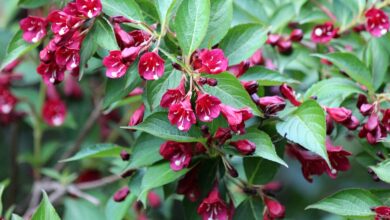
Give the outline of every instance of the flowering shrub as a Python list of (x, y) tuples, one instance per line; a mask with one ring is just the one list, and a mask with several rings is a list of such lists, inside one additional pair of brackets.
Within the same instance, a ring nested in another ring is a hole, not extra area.
[(390, 60), (389, 9), (390, 1), (358, 0), (142, 0), (19, 0), (2, 5), (4, 15), (0, 16), (2, 42), (9, 42), (6, 51), (0, 54), (0, 120), (2, 135), (1, 174), (0, 199), (4, 191), (3, 206), (0, 200), (0, 219), (71, 219), (205, 219), (309, 219), (327, 215), (338, 215), (350, 219), (390, 219), (390, 86), (389, 64)]

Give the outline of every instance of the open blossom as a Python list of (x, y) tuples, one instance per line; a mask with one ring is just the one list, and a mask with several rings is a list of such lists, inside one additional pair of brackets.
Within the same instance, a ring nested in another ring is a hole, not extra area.
[(301, 103), (296, 97), (295, 92), (291, 87), (284, 83), (280, 87), (280, 91), (283, 96), (284, 97), (290, 101), (294, 106), (300, 106), (301, 104)]
[(209, 194), (202, 202), (199, 206), (197, 210), (198, 214), (201, 215), (203, 220), (217, 219), (220, 220), (228, 220), (230, 216), (230, 212), (229, 208), (226, 204), (220, 197), (218, 189), (217, 183)]
[(200, 193), (200, 188), (198, 184), (199, 175), (199, 171), (198, 167), (196, 167), (192, 169), (178, 182), (177, 191), (178, 192), (176, 193), (185, 195), (190, 201), (195, 202), (199, 198), (201, 191)]
[(77, 8), (83, 15), (88, 17), (89, 18), (95, 17), (99, 15), (101, 13), (102, 9), (102, 5), (100, 1), (101, 0), (76, 0), (76, 4)]
[(183, 100), (185, 96), (185, 93), (184, 82), (182, 81), (177, 88), (173, 89), (168, 89), (164, 94), (160, 102), (160, 106), (164, 108), (169, 108), (171, 105), (176, 104)]
[(147, 52), (141, 56), (138, 66), (138, 70), (141, 77), (146, 80), (156, 80), (160, 78), (164, 74), (165, 66), (164, 67), (165, 61), (155, 52)]
[(45, 63), (41, 62), (40, 64), (37, 68), (37, 72), (43, 77), (45, 83), (48, 84), (57, 84), (63, 81), (64, 80), (65, 72), (66, 69), (64, 67), (58, 66), (55, 62), (51, 61), (50, 63)]
[(65, 47), (61, 47), (56, 50), (55, 55), (57, 65), (63, 66), (67, 67), (65, 68), (70, 71), (78, 67), (80, 62), (80, 58), (79, 51), (77, 50), (72, 50)]
[(232, 107), (222, 104), (220, 104), (222, 114), (227, 120), (230, 127), (233, 131), (241, 134), (245, 133), (245, 126), (244, 122), (248, 120), (253, 117), (253, 114), (252, 114), (250, 109), (246, 107), (241, 109), (236, 109)]
[(365, 12), (366, 22), (366, 28), (369, 33), (373, 36), (376, 37), (380, 37), (387, 33), (390, 26), (389, 19), (385, 12), (379, 9), (373, 8), (370, 9)]
[(284, 109), (286, 104), (284, 99), (279, 96), (267, 96), (259, 98), (258, 103), (257, 103), (266, 115), (272, 115)]
[(256, 144), (248, 140), (237, 140), (239, 141), (230, 142), (229, 145), (234, 146), (241, 154), (246, 155), (250, 155), (254, 153), (256, 149)]
[(219, 99), (206, 93), (202, 94), (199, 94), (199, 95), (196, 101), (196, 105), (195, 110), (196, 114), (200, 121), (206, 122), (210, 122), (214, 119), (218, 117), (220, 113), (220, 108), (219, 104), (222, 102)]
[(142, 105), (135, 111), (131, 117), (128, 125), (130, 126), (134, 126), (137, 125), (143, 121), (144, 114), (145, 110), (145, 108), (144, 104), (140, 104)]
[(171, 141), (167, 141), (160, 146), (160, 155), (165, 159), (170, 161), (170, 166), (172, 170), (177, 171), (178, 171), (188, 166), (191, 160), (193, 152), (191, 143), (182, 143)]
[(43, 106), (42, 111), (42, 115), (44, 120), (48, 125), (53, 126), (61, 126), (64, 122), (67, 114), (67, 110), (64, 102), (58, 99), (55, 99), (51, 100), (46, 100)]
[(23, 39), (27, 42), (31, 43), (35, 43), (39, 41), (46, 36), (47, 32), (46, 30), (47, 22), (44, 18), (32, 16), (28, 16), (28, 17), (21, 20), (20, 23), (20, 27), (23, 32)]
[(176, 104), (171, 105), (169, 109), (168, 118), (170, 122), (172, 125), (176, 125), (180, 131), (187, 131), (191, 128), (192, 124), (196, 124), (196, 118), (191, 106), (191, 104), (189, 98), (187, 98)]
[(324, 44), (329, 42), (338, 35), (337, 34), (338, 29), (334, 27), (332, 23), (330, 22), (326, 22), (326, 23), (319, 25), (315, 26), (312, 31), (311, 36), (311, 40), (316, 43), (322, 43)]
[(381, 121), (383, 125), (387, 131), (388, 132), (390, 133), (390, 107), (389, 109), (383, 110), (383, 114), (382, 121)]
[(206, 49), (202, 49), (194, 54), (193, 58), (193, 62), (194, 70), (195, 68), (198, 72), (212, 74), (218, 74), (227, 70), (228, 66), (228, 61), (224, 54), (223, 50), (219, 49), (214, 49), (210, 50)]
[(9, 89), (2, 86), (0, 86), (0, 114), (7, 114), (11, 113), (18, 101), (18, 99), (13, 95)]
[(375, 220), (386, 220), (390, 219), (390, 207), (386, 206), (380, 206), (376, 207), (373, 207), (372, 210), (373, 211), (376, 213)]
[(127, 64), (123, 61), (121, 51), (117, 50), (113, 50), (115, 51), (110, 51), (109, 55), (103, 59), (103, 65), (107, 68), (106, 72), (106, 76), (110, 78), (119, 78), (123, 76), (126, 72), (129, 66), (128, 64)]
[(75, 30), (80, 27), (83, 22), (84, 21), (80, 18), (66, 13), (66, 12), (58, 10), (55, 10), (50, 13), (47, 18), (48, 21), (51, 22), (51, 29), (55, 35), (63, 36), (69, 32)]
[(362, 138), (366, 137), (367, 142), (371, 144), (375, 144), (384, 139), (387, 137), (387, 133), (386, 128), (379, 120), (378, 114), (374, 113), (368, 118), (368, 119), (366, 123), (363, 126), (359, 133), (359, 137)]
[(264, 197), (265, 209), (266, 209), (263, 215), (263, 219), (266, 220), (273, 220), (279, 218), (283, 218), (285, 214), (285, 208), (281, 203), (274, 199), (267, 196)]

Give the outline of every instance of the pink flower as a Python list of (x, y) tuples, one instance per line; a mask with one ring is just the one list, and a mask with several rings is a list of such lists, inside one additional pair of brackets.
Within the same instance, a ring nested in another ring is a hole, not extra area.
[(224, 54), (223, 50), (219, 49), (214, 49), (210, 50), (206, 49), (203, 49), (198, 52), (194, 53), (198, 53), (196, 59), (197, 64), (194, 65), (194, 67), (198, 72), (212, 74), (218, 74), (227, 70), (228, 66), (228, 61)]
[(229, 145), (234, 146), (241, 154), (246, 155), (250, 155), (254, 153), (256, 149), (256, 144), (248, 140), (237, 140), (239, 141), (230, 142)]
[(52, 23), (51, 28), (54, 34), (59, 34), (57, 35), (62, 36), (66, 34), (70, 31), (72, 31), (79, 27), (80, 27), (83, 22), (83, 20), (77, 17), (70, 15), (63, 11), (58, 10), (54, 10), (56, 11), (53, 11), (48, 15), (47, 20)]
[(196, 118), (191, 106), (190, 100), (191, 99), (187, 98), (182, 101), (178, 103), (171, 105), (169, 109), (168, 118), (170, 122), (172, 125), (176, 125), (180, 131), (187, 131), (191, 128), (192, 124), (196, 124)]
[(291, 87), (284, 83), (280, 87), (280, 91), (284, 98), (288, 99), (294, 106), (300, 106), (301, 104), (301, 103), (296, 97), (295, 92)]
[(128, 70), (129, 65), (123, 61), (121, 51), (117, 50), (113, 50), (115, 51), (110, 51), (109, 55), (103, 59), (103, 65), (107, 68), (106, 72), (106, 76), (110, 78), (119, 78), (126, 74), (127, 68)]
[(156, 80), (158, 79), (164, 74), (165, 66), (164, 67), (165, 62), (157, 53), (153, 52), (148, 52), (144, 54), (143, 54), (140, 59), (139, 61), (138, 68), (139, 73), (142, 78), (148, 80)]
[(220, 113), (220, 108), (219, 104), (222, 102), (219, 99), (206, 93), (202, 94), (199, 93), (196, 102), (195, 112), (200, 121), (206, 122), (210, 122), (214, 119), (218, 117)]
[(373, 113), (368, 119), (366, 123), (363, 126), (359, 133), (359, 137), (361, 138), (365, 137), (366, 138), (368, 143), (372, 144), (376, 144), (381, 140), (387, 137), (387, 133), (386, 128), (383, 124), (380, 123), (377, 113)]
[(246, 61), (242, 61), (242, 62), (233, 66), (230, 66), (228, 69), (229, 73), (230, 72), (237, 77), (237, 78), (241, 76), (248, 70), (250, 66), (250, 62)]
[(337, 34), (338, 29), (334, 28), (333, 24), (330, 22), (326, 22), (326, 23), (319, 25), (315, 26), (312, 31), (311, 36), (311, 40), (315, 43), (320, 43), (324, 44), (329, 42), (338, 35)]
[(201, 215), (203, 220), (215, 219), (222, 220), (228, 220), (229, 218), (230, 212), (225, 202), (220, 198), (218, 188), (218, 187), (217, 183), (209, 194), (207, 198), (205, 198), (199, 206), (197, 210), (198, 214)]
[(263, 65), (265, 61), (264, 60), (263, 53), (262, 55), (262, 50), (260, 49), (256, 51), (248, 60), (251, 67), (257, 65)]
[(125, 186), (120, 189), (114, 194), (113, 198), (115, 202), (120, 202), (124, 201), (129, 194), (130, 192), (129, 188), (126, 186)]
[(199, 175), (199, 171), (198, 167), (196, 167), (192, 169), (184, 176), (185, 177), (178, 182), (177, 193), (185, 195), (191, 202), (193, 202), (197, 201), (200, 195), (200, 189), (198, 184)]
[(358, 108), (360, 112), (363, 116), (367, 116), (371, 114), (372, 113), (374, 109), (374, 105), (373, 104), (369, 104), (366, 96), (364, 95), (360, 94), (358, 98), (357, 105)]
[(174, 89), (168, 89), (164, 94), (160, 102), (160, 106), (164, 108), (169, 108), (171, 105), (176, 104), (180, 102), (184, 99), (185, 95), (184, 81), (181, 81), (178, 87)]
[(263, 218), (266, 219), (272, 220), (278, 218), (283, 218), (285, 214), (285, 207), (280, 203), (276, 200), (267, 196), (264, 196), (264, 201), (266, 210), (263, 215), (264, 215)]
[(43, 106), (42, 111), (43, 120), (50, 126), (61, 126), (64, 122), (66, 117), (67, 111), (66, 107), (64, 102), (58, 99), (54, 99), (52, 100), (46, 100)]
[(279, 96), (267, 96), (259, 98), (258, 104), (263, 111), (266, 115), (273, 115), (278, 112), (284, 109), (286, 104), (284, 99)]
[(135, 111), (131, 117), (128, 125), (131, 126), (135, 126), (142, 122), (143, 120), (145, 109), (145, 108), (144, 104), (140, 104), (142, 105)]
[(145, 47), (150, 39), (151, 37), (151, 35), (146, 32), (142, 30), (135, 30), (128, 33), (133, 37), (134, 41), (134, 45), (130, 45), (133, 46), (134, 46), (139, 47), (137, 46)]
[(241, 83), (244, 87), (247, 92), (251, 95), (257, 93), (259, 85), (257, 81), (241, 81)]
[(65, 68), (57, 65), (55, 62), (51, 61), (50, 63), (42, 63), (42, 61), (38, 67), (37, 66), (37, 71), (43, 78), (45, 83), (48, 84), (57, 84), (63, 81), (64, 80), (64, 76)]
[(12, 94), (10, 90), (6, 88), (1, 86), (0, 89), (0, 114), (10, 114), (14, 108), (18, 101), (18, 99)]
[(170, 161), (170, 166), (172, 170), (177, 171), (181, 170), (186, 167), (188, 167), (189, 164), (191, 160), (193, 152), (192, 151), (192, 147), (191, 143), (182, 143), (171, 141), (167, 141), (160, 146), (160, 155), (165, 159)]
[(102, 9), (102, 5), (100, 1), (101, 0), (76, 0), (76, 4), (77, 8), (83, 15), (88, 17), (89, 18), (95, 17), (99, 15), (101, 13)]
[(79, 66), (80, 62), (80, 58), (79, 51), (77, 50), (72, 50), (68, 49), (65, 47), (61, 47), (57, 49), (55, 53), (56, 63), (61, 66), (66, 66), (66, 69), (70, 71), (77, 68)]
[(115, 34), (118, 44), (119, 45), (121, 49), (123, 49), (127, 47), (133, 46), (135, 43), (135, 41), (133, 37), (128, 33), (121, 28), (120, 24), (116, 23), (114, 25), (114, 30)]
[(245, 129), (244, 131), (245, 126), (244, 122), (249, 119), (253, 117), (253, 115), (250, 110), (249, 108), (236, 109), (232, 107), (222, 104), (220, 104), (222, 114), (227, 120), (230, 127), (233, 131), (238, 133), (241, 134), (245, 132)]
[(365, 12), (366, 22), (366, 28), (369, 33), (373, 36), (376, 37), (380, 37), (387, 33), (390, 26), (389, 19), (385, 12), (379, 9), (373, 8), (370, 9)]
[(231, 129), (229, 128), (223, 128), (219, 127), (215, 133), (213, 139), (216, 140), (216, 141), (218, 145), (222, 145), (228, 140), (232, 138)]
[(383, 110), (383, 116), (382, 121), (381, 121), (384, 127), (386, 128), (387, 132), (390, 132), (390, 107), (389, 109)]
[(161, 206), (161, 199), (159, 195), (153, 191), (150, 191), (147, 196), (147, 198), (149, 206), (153, 208), (157, 208)]
[(276, 46), (280, 39), (281, 39), (281, 35), (277, 34), (269, 34), (267, 39), (266, 43), (271, 45), (272, 46)]
[(47, 23), (45, 19), (40, 17), (30, 16), (28, 16), (28, 17), (21, 20), (20, 23), (20, 28), (22, 29), (23, 33), (23, 39), (27, 42), (32, 43), (36, 43), (46, 36), (47, 32), (46, 29)]
[(372, 212), (373, 211), (376, 213), (375, 220), (386, 220), (390, 219), (390, 207), (386, 206), (380, 206), (372, 208)]
[(339, 108), (326, 108), (327, 113), (329, 114), (334, 121), (338, 123), (342, 123), (349, 119), (352, 115), (352, 111), (343, 107)]

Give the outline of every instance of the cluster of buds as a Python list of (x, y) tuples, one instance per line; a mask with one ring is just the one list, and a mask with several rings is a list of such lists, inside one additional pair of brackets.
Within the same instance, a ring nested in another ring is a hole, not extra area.
[(350, 167), (349, 161), (347, 157), (351, 155), (351, 153), (344, 150), (342, 146), (333, 146), (329, 138), (327, 138), (326, 142), (326, 146), (327, 152), (330, 162), (331, 167), (329, 167), (325, 160), (320, 156), (309, 151), (303, 148), (297, 144), (288, 144), (286, 149), (288, 154), (293, 157), (297, 159), (301, 163), (302, 167), (302, 172), (304, 176), (307, 181), (311, 182), (313, 181), (312, 176), (315, 175), (321, 175), (325, 173), (332, 178), (336, 178), (338, 171), (347, 171)]
[(80, 60), (80, 51), (81, 45), (86, 33), (89, 31), (89, 27), (84, 27), (91, 24), (90, 20), (101, 14), (102, 6), (100, 0), (77, 0), (74, 2), (70, 2), (61, 10), (53, 10), (46, 18), (30, 16), (20, 21), (20, 26), (23, 31), (23, 38), (28, 42), (35, 43), (44, 38), (47, 33), (46, 27), (50, 23), (54, 36), (46, 46), (40, 53), (40, 64), (37, 68), (37, 72), (41, 75), (47, 84), (56, 84), (63, 81), (65, 72), (68, 71), (74, 75), (78, 75)]
[[(387, 137), (387, 135), (390, 131), (390, 109), (381, 109), (378, 103), (371, 104), (367, 102), (367, 97), (363, 95), (359, 95), (357, 106), (360, 112), (364, 117), (368, 117), (367, 121), (362, 127), (359, 133), (359, 138), (366, 138), (367, 142), (373, 145), (376, 144)], [(382, 115), (382, 120), (379, 119)]]
[(295, 29), (291, 32), (289, 37), (283, 37), (282, 35), (276, 34), (269, 34), (267, 40), (267, 44), (271, 45), (273, 47), (277, 47), (278, 52), (284, 55), (290, 55), (293, 51), (292, 43), (295, 42), (300, 42), (303, 38), (304, 33), (302, 29)]

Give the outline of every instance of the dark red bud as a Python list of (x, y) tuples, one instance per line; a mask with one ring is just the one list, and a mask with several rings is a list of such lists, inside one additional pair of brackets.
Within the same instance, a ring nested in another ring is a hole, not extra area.
[(242, 82), (242, 84), (247, 91), (250, 95), (257, 93), (259, 85), (257, 81), (250, 81), (246, 82)]
[(284, 55), (290, 55), (293, 51), (292, 45), (292, 41), (288, 40), (279, 40), (279, 42), (277, 44), (277, 48), (279, 52), (280, 53)]
[(207, 83), (207, 78), (201, 77), (198, 79), (198, 83), (201, 85), (203, 85)]
[(359, 120), (354, 116), (351, 116), (350, 119), (349, 119), (341, 124), (343, 125), (349, 129), (350, 130), (356, 130), (360, 124)]
[(177, 70), (182, 71), (182, 67), (177, 63), (172, 63), (173, 68), (175, 68)]
[(120, 189), (115, 193), (113, 198), (115, 202), (120, 202), (124, 201), (129, 194), (130, 192), (129, 188), (126, 186)]
[(329, 136), (331, 134), (334, 128), (334, 126), (332, 118), (328, 115), (326, 115), (326, 132)]
[(130, 155), (126, 150), (122, 150), (120, 153), (120, 157), (121, 157), (123, 161), (128, 161), (130, 159)]
[(209, 131), (209, 127), (206, 125), (202, 125), (201, 128), (202, 134), (205, 136), (209, 136), (210, 135)]
[(300, 42), (303, 38), (303, 34), (304, 34), (302, 30), (303, 29), (295, 29), (291, 32), (290, 37), (289, 39), (294, 42)]
[(219, 83), (218, 82), (217, 80), (212, 78), (208, 78), (207, 80), (207, 84), (210, 86), (215, 86)]
[(378, 151), (377, 150), (376, 155), (383, 160), (387, 159), (385, 157), (385, 156), (382, 151)]
[(126, 178), (131, 176), (137, 171), (135, 169), (131, 169), (129, 170), (128, 170), (121, 174), (122, 179), (123, 178)]
[(281, 38), (281, 36), (277, 34), (269, 34), (267, 39), (266, 43), (271, 45), (272, 46), (276, 46), (278, 42)]

